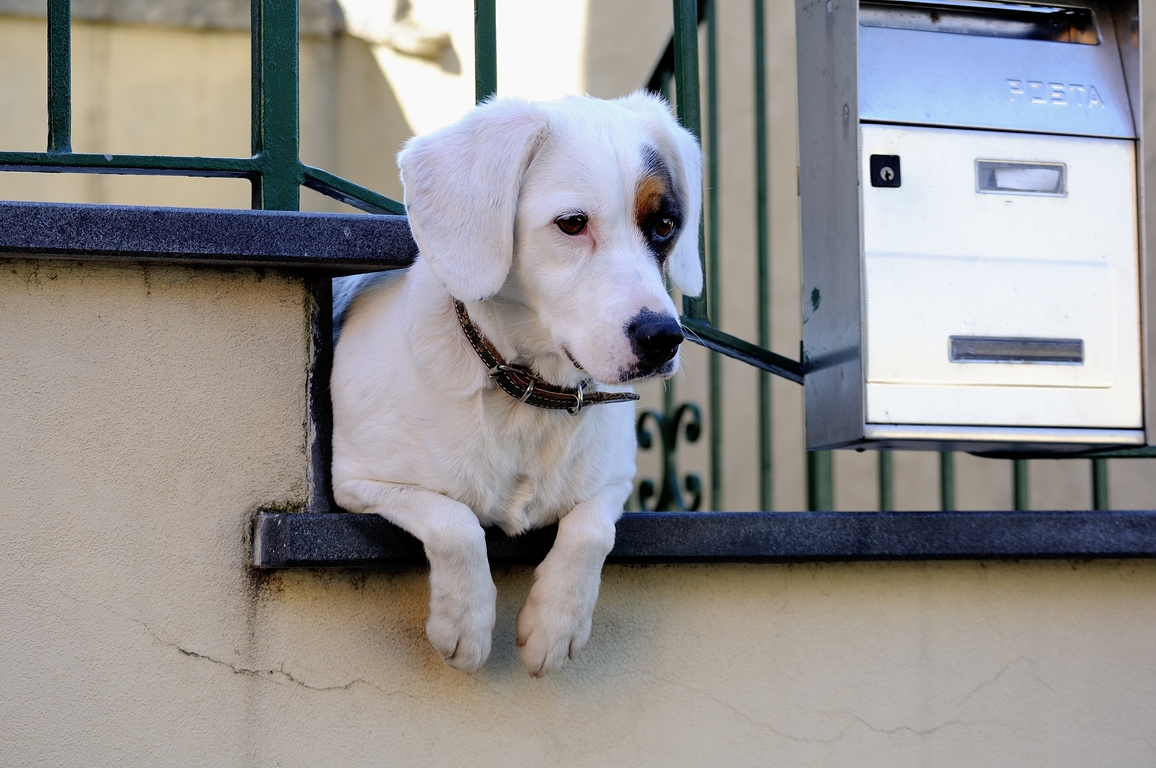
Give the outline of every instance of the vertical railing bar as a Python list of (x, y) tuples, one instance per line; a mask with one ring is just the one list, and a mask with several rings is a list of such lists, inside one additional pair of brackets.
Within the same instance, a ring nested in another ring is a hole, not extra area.
[(945, 511), (951, 511), (956, 510), (955, 476), (954, 453), (947, 451), (939, 453), (940, 497), (940, 508)]
[[(675, 380), (672, 378), (663, 382), (663, 416), (667, 425), (673, 420), (675, 408)], [(670, 462), (671, 455), (675, 450), (675, 445), (673, 440), (668, 447), (665, 441), (663, 444), (664, 462), (670, 466), (674, 465)], [(672, 474), (664, 471), (664, 479), (667, 479)], [(677, 477), (674, 477), (675, 486), (677, 487)], [(663, 508), (656, 511), (668, 511)]]
[[(756, 237), (758, 344), (764, 349), (771, 349), (769, 236), (769, 183), (768, 179), (766, 55), (765, 44), (765, 8), (763, 0), (753, 0), (755, 118), (756, 218)], [(772, 381), (769, 373), (760, 370), (758, 374), (758, 409), (760, 488), (760, 509), (768, 511), (773, 510), (774, 490), (772, 422)]]
[(1028, 466), (1028, 460), (1018, 459), (1013, 461), (1013, 509), (1017, 511), (1030, 509)]
[[(719, 108), (717, 50), (717, 0), (707, 0), (706, 16), (706, 78), (708, 157), (708, 172), (706, 199), (708, 228), (707, 233), (707, 285), (708, 313), (717, 328), (721, 323), (721, 286), (719, 236), (719, 138), (718, 116)], [(708, 354), (708, 377), (709, 395), (711, 508), (721, 511), (723, 507), (722, 402), (721, 381), (722, 377), (721, 354), (712, 350)]]
[(304, 181), (304, 170), (299, 159), (299, 33), (297, 0), (252, 0), (252, 85), (253, 155), (257, 159), (258, 171), (253, 188), (253, 208), (269, 210), (299, 210), (300, 186)]
[(891, 451), (883, 450), (878, 452), (878, 507), (880, 511), (890, 511), (894, 510), (893, 485), (893, 455)]
[(834, 507), (833, 455), (831, 451), (807, 451), (807, 491), (808, 511), (832, 511)]
[(1103, 458), (1093, 458), (1091, 462), (1092, 484), (1092, 509), (1097, 510), (1110, 510), (1108, 471), (1108, 460)]
[(475, 37), (475, 97), (478, 104), (497, 93), (497, 75), (496, 4), (495, 0), (475, 0), (474, 7)]
[(51, 153), (71, 153), (71, 0), (48, 0), (47, 18), (48, 80), (47, 100), (48, 122), (47, 151)]
[(258, 210), (262, 208), (263, 177), (260, 164), (264, 143), (264, 80), (263, 76), (264, 60), (264, 44), (263, 19), (265, 10), (262, 0), (250, 0), (251, 33), (251, 61), (250, 65), (251, 93), (250, 115), (251, 131), (251, 154), (253, 159), (258, 162), (258, 170), (251, 179), (251, 209)]
[(677, 114), (680, 123), (697, 138), (701, 140), (701, 127), (699, 73), (698, 38), (697, 0), (673, 0), (674, 79), (676, 83)]
[[(677, 490), (677, 475), (673, 454), (676, 442), (662, 439), (661, 444), (663, 468), (654, 511), (671, 511), (674, 498), (669, 489), (672, 480)], [(673, 420), (675, 407), (674, 379), (669, 379), (663, 382), (662, 414), (662, 430)], [(664, 71), (660, 77), (659, 92), (669, 103), (671, 101), (672, 83), (672, 74)], [(673, 289), (667, 279), (666, 288), (668, 293), (672, 293)]]
[[(674, 52), (674, 76), (678, 118), (681, 124), (697, 138), (702, 140), (700, 101), (697, 0), (673, 0), (674, 28), (673, 32)], [(695, 319), (708, 320), (706, 296), (694, 298), (683, 296), (683, 310), (685, 315)], [(703, 222), (700, 216), (699, 247), (699, 259), (705, 274), (705, 244), (703, 234)]]

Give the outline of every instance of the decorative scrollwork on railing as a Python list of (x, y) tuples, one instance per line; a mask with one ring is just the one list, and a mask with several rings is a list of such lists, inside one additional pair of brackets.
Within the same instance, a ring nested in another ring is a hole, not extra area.
[[(636, 425), (637, 442), (640, 450), (648, 450), (654, 446), (654, 432), (647, 427), (647, 420), (652, 421), (661, 441), (662, 457), (662, 476), (657, 488), (654, 480), (649, 478), (643, 479), (638, 486), (638, 502), (641, 511), (697, 511), (702, 503), (702, 483), (698, 474), (688, 473), (682, 480), (682, 486), (689, 495), (689, 502), (684, 498), (679, 486), (679, 473), (677, 465), (677, 446), (680, 430), (688, 443), (695, 443), (702, 434), (702, 419), (699, 407), (692, 403), (685, 403), (677, 408), (664, 414), (653, 410), (645, 410), (639, 415)], [(647, 505), (654, 498), (652, 507)]]

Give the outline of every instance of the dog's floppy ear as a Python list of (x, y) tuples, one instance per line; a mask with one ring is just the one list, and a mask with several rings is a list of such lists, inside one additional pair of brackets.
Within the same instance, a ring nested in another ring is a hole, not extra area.
[(547, 133), (548, 125), (544, 112), (533, 104), (518, 100), (492, 100), (477, 107), (457, 123), (408, 141), (398, 156), (409, 223), (422, 256), (451, 295), (460, 300), (480, 300), (495, 294), (505, 282), (512, 261), (515, 218), (523, 176)]
[(672, 284), (686, 296), (699, 296), (703, 289), (703, 275), (699, 252), (699, 227), (702, 204), (702, 154), (698, 141), (677, 122), (666, 102), (661, 98), (639, 90), (619, 101), (623, 106), (650, 118), (652, 135), (658, 139), (660, 151), (670, 166), (677, 196), (683, 208), (683, 224), (676, 242), (667, 260), (667, 271)]

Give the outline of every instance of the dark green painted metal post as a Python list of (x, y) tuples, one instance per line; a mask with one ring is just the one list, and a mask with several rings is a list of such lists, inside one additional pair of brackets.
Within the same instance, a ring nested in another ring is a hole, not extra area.
[(878, 505), (880, 511), (890, 511), (894, 510), (893, 475), (893, 455), (891, 451), (884, 450), (878, 452), (878, 484), (879, 500)]
[(474, 7), (475, 35), (475, 99), (479, 103), (497, 93), (497, 66), (496, 15), (495, 0), (475, 0)]
[(70, 0), (47, 0), (48, 91), (47, 96), (48, 122), (47, 152), (71, 153), (71, 19)]
[[(770, 249), (768, 157), (767, 138), (768, 132), (765, 33), (765, 9), (763, 0), (754, 0), (753, 5), (755, 126), (756, 218), (756, 242), (758, 345), (770, 350), (771, 344)], [(772, 379), (769, 373), (761, 370), (758, 375), (759, 464), (760, 470), (760, 509), (768, 511), (773, 509), (774, 486), (772, 424)]]
[(252, 150), (259, 169), (253, 183), (253, 208), (269, 210), (298, 210), (304, 171), (299, 159), (299, 94), (298, 11), (297, 0), (252, 0)]
[[(706, 285), (708, 301), (708, 313), (716, 327), (721, 325), (721, 285), (719, 239), (719, 132), (717, 0), (707, 0), (706, 35), (706, 58), (707, 137), (708, 141), (706, 205), (708, 268)], [(722, 510), (724, 505), (723, 487), (722, 421), (723, 415), (721, 354), (710, 350), (708, 357), (710, 444), (710, 457), (711, 509)]]
[(680, 123), (697, 138), (701, 139), (701, 128), (697, 14), (697, 0), (674, 0), (673, 6), (674, 26), (673, 36), (674, 48), (674, 79), (676, 83), (677, 112)]
[[(674, 378), (663, 382), (663, 410), (664, 418), (671, 419), (676, 408), (674, 387), (675, 383)], [(674, 453), (675, 447), (672, 443), (670, 453)]]
[[(674, 0), (673, 6), (674, 28), (673, 36), (674, 50), (674, 75), (678, 117), (681, 124), (701, 141), (702, 136), (701, 125), (699, 67), (697, 0)], [(707, 301), (705, 296), (693, 298), (683, 296), (683, 311), (686, 316), (703, 320), (707, 320)], [(699, 255), (706, 273), (703, 222), (700, 217)]]
[(1091, 460), (1092, 480), (1092, 509), (1097, 510), (1110, 510), (1108, 470), (1108, 460), (1103, 458), (1096, 458)]
[(1028, 460), (1013, 460), (1013, 510), (1027, 510), (1030, 508), (1028, 467)]
[(951, 511), (956, 510), (955, 476), (954, 453), (945, 451), (939, 454), (940, 492), (940, 508), (945, 511)]
[(832, 511), (834, 507), (834, 500), (833, 455), (831, 451), (807, 451), (807, 478), (808, 510), (813, 511)]

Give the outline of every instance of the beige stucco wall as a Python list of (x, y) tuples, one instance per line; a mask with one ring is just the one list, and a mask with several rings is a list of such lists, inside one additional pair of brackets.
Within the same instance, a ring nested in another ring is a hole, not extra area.
[(1156, 627), (1156, 562), (937, 563), (832, 565), (721, 565), (607, 568), (590, 644), (578, 659), (553, 678), (532, 681), (523, 671), (513, 644), (513, 618), (532, 581), (529, 569), (500, 569), (495, 651), (483, 670), (471, 677), (445, 666), (424, 640), (426, 573), (311, 571), (258, 574), (247, 567), (246, 531), (258, 506), (299, 501), (303, 492), (304, 291), (301, 282), (277, 274), (8, 261), (0, 272), (0, 304), (9, 318), (0, 337), (0, 467), (0, 542), (0, 763), (6, 766), (639, 766), (1150, 766), (1156, 758), (1156, 668), (1150, 658)]

